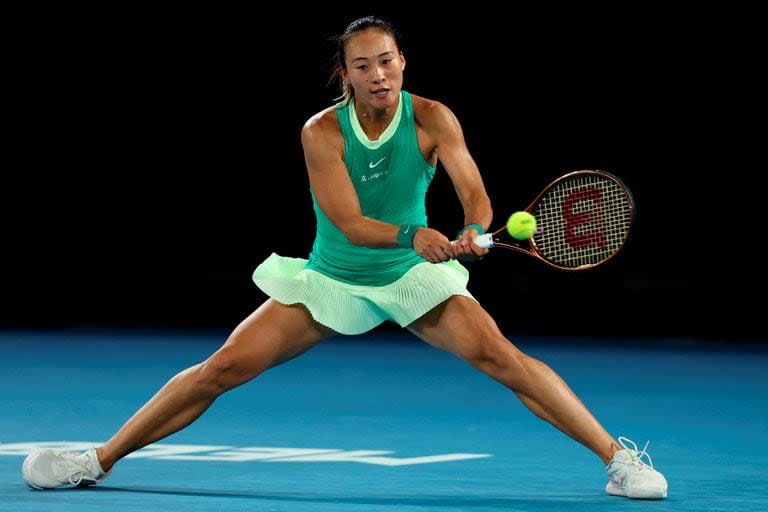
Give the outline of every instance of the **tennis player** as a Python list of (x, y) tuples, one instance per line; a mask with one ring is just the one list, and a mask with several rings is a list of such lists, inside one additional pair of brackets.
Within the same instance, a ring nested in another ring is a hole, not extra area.
[[(35, 489), (97, 484), (109, 475), (116, 462), (134, 451), (183, 429), (197, 419), (221, 394), (302, 353), (332, 334), (363, 334), (386, 320), (394, 321), (434, 347), (449, 351), (510, 389), (532, 412), (595, 453), (608, 468), (607, 493), (635, 498), (664, 498), (668, 491), (664, 476), (642, 460), (647, 454), (625, 438), (613, 439), (560, 377), (545, 364), (523, 353), (501, 333), (495, 322), (467, 289), (468, 273), (460, 261), (481, 258), (489, 251), (472, 243), (475, 236), (484, 233), (492, 219), (492, 208), (479, 171), (467, 148), (459, 121), (445, 105), (402, 90), (406, 62), (390, 23), (369, 17), (353, 21), (339, 37), (335, 73), (343, 92), (337, 103), (309, 118), (302, 130), (301, 137), (317, 220), (316, 238), (308, 260), (271, 255), (255, 269), (253, 280), (270, 297), (232, 332), (221, 348), (204, 361), (175, 375), (103, 445), (80, 454), (44, 450), (31, 453), (23, 463), (23, 479)], [(439, 161), (450, 177), (464, 212), (464, 225), (454, 246), (448, 236), (427, 226), (424, 198)]]

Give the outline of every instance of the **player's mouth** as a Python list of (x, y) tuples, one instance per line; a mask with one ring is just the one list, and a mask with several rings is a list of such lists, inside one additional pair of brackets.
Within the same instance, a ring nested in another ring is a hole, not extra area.
[(389, 88), (381, 88), (371, 91), (371, 92), (374, 96), (383, 97), (387, 95), (390, 90)]

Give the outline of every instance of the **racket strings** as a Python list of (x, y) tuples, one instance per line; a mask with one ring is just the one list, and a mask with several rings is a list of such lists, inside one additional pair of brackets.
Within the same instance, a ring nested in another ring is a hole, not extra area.
[(533, 245), (543, 257), (561, 266), (572, 268), (595, 265), (607, 259), (620, 250), (627, 237), (631, 221), (632, 203), (627, 191), (620, 183), (600, 174), (583, 174), (557, 183), (540, 199), (534, 212), (539, 228), (533, 239)]

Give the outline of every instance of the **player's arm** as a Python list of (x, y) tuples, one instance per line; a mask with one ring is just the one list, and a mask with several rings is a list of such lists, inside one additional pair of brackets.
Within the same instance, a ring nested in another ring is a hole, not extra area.
[[(424, 128), (430, 135), (435, 144), (435, 150), (439, 159), (449, 176), (456, 191), (464, 212), (464, 225), (477, 224), (487, 230), (493, 217), (491, 203), (478, 168), (466, 145), (462, 129), (458, 120), (451, 110), (439, 102), (431, 102), (425, 110), (424, 121)], [(480, 256), (489, 251), (469, 243), (477, 233), (474, 229), (468, 229), (459, 241), (459, 247), (464, 247), (459, 256), (473, 254)]]
[[(399, 226), (382, 222), (362, 215), (358, 197), (349, 176), (348, 170), (343, 161), (343, 141), (334, 117), (321, 114), (310, 119), (302, 129), (301, 139), (311, 186), (319, 206), (332, 223), (354, 244), (374, 248), (397, 247)], [(416, 232), (413, 242), (415, 251), (430, 262), (444, 261), (455, 256), (453, 249), (443, 235), (433, 229), (412, 227)]]
[(336, 121), (322, 115), (318, 115), (310, 119), (302, 129), (301, 137), (305, 160), (311, 186), (319, 206), (332, 223), (354, 244), (370, 247), (396, 247), (399, 226), (385, 223), (362, 215), (358, 198), (342, 156), (343, 141), (331, 124)]

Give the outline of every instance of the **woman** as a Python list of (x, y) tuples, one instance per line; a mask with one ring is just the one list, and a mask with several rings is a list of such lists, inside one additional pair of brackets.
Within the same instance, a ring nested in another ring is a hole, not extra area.
[[(254, 281), (270, 298), (235, 329), (223, 346), (205, 361), (176, 375), (104, 445), (81, 454), (40, 451), (28, 455), (22, 471), (29, 486), (48, 489), (67, 484), (90, 485), (105, 479), (116, 462), (128, 454), (186, 427), (202, 414), (219, 395), (300, 354), (331, 334), (362, 334), (386, 320), (395, 321), (431, 345), (453, 353), (512, 390), (532, 412), (592, 450), (608, 465), (608, 493), (636, 498), (665, 498), (668, 485), (661, 474), (639, 460), (646, 452), (619, 446), (553, 370), (522, 352), (503, 336), (494, 321), (467, 290), (468, 271), (456, 260), (480, 259), (488, 251), (472, 243), (491, 223), (492, 209), (480, 173), (464, 142), (461, 126), (451, 111), (440, 103), (402, 91), (405, 59), (391, 25), (370, 16), (351, 23), (339, 38), (335, 73), (344, 92), (339, 103), (316, 114), (305, 123), (301, 136), (317, 220), (317, 234), (309, 260), (272, 255), (254, 271)], [(448, 174), (463, 206), (465, 225), (454, 244), (447, 236), (426, 226), (425, 195), (439, 159)]]

